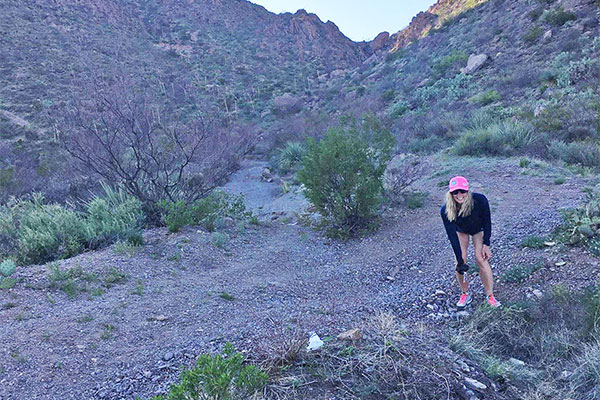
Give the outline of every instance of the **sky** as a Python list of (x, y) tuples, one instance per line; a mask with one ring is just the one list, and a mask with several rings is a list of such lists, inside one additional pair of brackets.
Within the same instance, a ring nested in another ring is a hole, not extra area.
[(252, 2), (263, 6), (268, 10), (277, 14), (285, 12), (295, 13), (299, 9), (304, 9), (308, 12), (317, 14), (323, 22), (330, 20), (335, 23), (343, 34), (354, 41), (369, 41), (374, 39), (377, 34), (383, 31), (387, 31), (392, 34), (406, 27), (414, 16), (421, 11), (425, 11), (438, 0), (308, 0), (249, 0)]

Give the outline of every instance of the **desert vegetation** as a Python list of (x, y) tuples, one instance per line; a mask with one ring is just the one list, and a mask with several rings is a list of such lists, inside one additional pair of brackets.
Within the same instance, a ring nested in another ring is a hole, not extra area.
[[(10, 339), (1, 351), (0, 380), (13, 390), (61, 391), (68, 372), (90, 367), (74, 388), (81, 397), (177, 399), (400, 398), (577, 399), (600, 397), (600, 295), (596, 264), (600, 251), (600, 198), (597, 187), (600, 164), (600, 56), (598, 2), (470, 0), (438, 5), (438, 20), (415, 41), (397, 48), (391, 39), (376, 51), (366, 43), (352, 43), (333, 27), (304, 12), (275, 16), (246, 2), (202, 2), (184, 7), (176, 1), (87, 2), (58, 9), (39, 0), (26, 11), (17, 1), (0, 5), (4, 55), (0, 62), (0, 306)], [(510, 222), (498, 236), (499, 267), (495, 271), (505, 306), (497, 311), (481, 305), (458, 315), (444, 275), (443, 247), (433, 239), (439, 197), (449, 177), (466, 170), (474, 173), (477, 186), (493, 193), (493, 214)], [(278, 199), (297, 195), (310, 202), (310, 208), (281, 215), (248, 208), (243, 196), (228, 193), (221, 188), (249, 157), (265, 164), (260, 184), (271, 180)], [(398, 202), (384, 190), (383, 177), (394, 156), (399, 156)], [(324, 327), (323, 347), (307, 351), (308, 322)], [(350, 324), (362, 333), (349, 339), (335, 336)], [(467, 70), (471, 55), (486, 55), (479, 69)], [(520, 210), (536, 200), (538, 209), (522, 215)], [(49, 375), (58, 377), (55, 387), (44, 386)], [(140, 367), (122, 372), (132, 358)], [(393, 227), (412, 222), (410, 233)], [(499, 189), (508, 180), (516, 186)]]

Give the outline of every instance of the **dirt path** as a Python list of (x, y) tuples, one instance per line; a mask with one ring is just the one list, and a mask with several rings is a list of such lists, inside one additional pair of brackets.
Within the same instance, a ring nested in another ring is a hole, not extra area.
[[(214, 237), (193, 227), (173, 235), (160, 228), (146, 232), (146, 245), (131, 256), (116, 253), (114, 247), (56, 263), (63, 269), (78, 268), (87, 273), (94, 273), (102, 280), (111, 267), (127, 274), (128, 278), (98, 292), (101, 281), (87, 279), (88, 292), (80, 291), (72, 300), (60, 289), (48, 288), (48, 266), (33, 266), (21, 269), (18, 274), (20, 282), (15, 289), (0, 291), (0, 337), (4, 338), (0, 351), (0, 399), (132, 399), (162, 393), (175, 378), (182, 364), (190, 365), (201, 353), (219, 350), (227, 340), (255, 355), (265, 352), (284, 337), (314, 331), (324, 337), (357, 326), (377, 311), (392, 310), (405, 319), (418, 320), (431, 318), (432, 310), (426, 306), (436, 290), (444, 290), (443, 300), (449, 305), (455, 300), (454, 283), (450, 272), (452, 255), (439, 218), (439, 208), (444, 189), (437, 185), (441, 178), (429, 176), (420, 182), (422, 190), (431, 193), (424, 208), (412, 211), (397, 209), (387, 210), (381, 230), (372, 236), (343, 243), (331, 241), (304, 227), (294, 224), (271, 223), (242, 230), (235, 226), (227, 228), (230, 239), (222, 249), (214, 245)], [(493, 263), (497, 274), (515, 263), (532, 262), (544, 255), (542, 251), (523, 251), (517, 246), (527, 234), (546, 234), (559, 222), (557, 208), (572, 206), (583, 198), (581, 181), (572, 177), (564, 185), (555, 185), (551, 177), (539, 178), (520, 174), (520, 168), (503, 165), (496, 167), (463, 165), (473, 185), (488, 195), (493, 209)], [(511, 288), (500, 283), (497, 290), (499, 298), (512, 296)]]

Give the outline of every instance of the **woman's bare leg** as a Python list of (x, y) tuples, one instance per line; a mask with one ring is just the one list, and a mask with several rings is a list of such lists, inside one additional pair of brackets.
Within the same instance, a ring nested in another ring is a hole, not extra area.
[[(457, 232), (458, 237), (462, 253), (463, 261), (465, 264), (467, 261), (467, 252), (469, 241), (469, 235), (463, 233)], [(456, 276), (459, 284), (463, 293), (465, 293), (468, 291), (469, 283), (465, 278), (465, 274), (459, 274), (456, 270)]]
[(473, 236), (473, 242), (476, 262), (479, 268), (480, 275), (485, 292), (487, 296), (493, 294), (493, 277), (491, 268), (487, 259), (484, 258), (482, 253), (483, 243), (483, 231), (474, 235)]

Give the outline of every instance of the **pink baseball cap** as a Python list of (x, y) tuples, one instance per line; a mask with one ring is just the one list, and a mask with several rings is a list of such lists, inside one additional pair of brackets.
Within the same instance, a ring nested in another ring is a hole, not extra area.
[(449, 182), (449, 191), (452, 192), (456, 190), (464, 190), (468, 191), (469, 190), (468, 183), (467, 179), (462, 176), (456, 176), (452, 178), (451, 178)]

